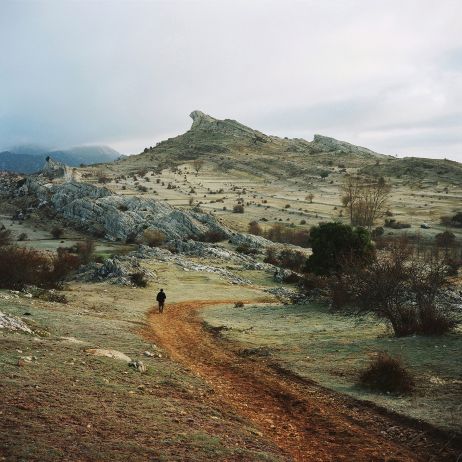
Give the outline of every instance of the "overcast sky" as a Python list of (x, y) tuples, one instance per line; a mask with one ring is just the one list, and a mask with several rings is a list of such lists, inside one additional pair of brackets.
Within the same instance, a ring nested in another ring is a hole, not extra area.
[(446, 157), (462, 161), (462, 0), (341, 0), (293, 1), (289, 0), (103, 1), (18, 1), (0, 0), (0, 150), (22, 143), (41, 143), (54, 147), (88, 144), (107, 144), (124, 153), (138, 153), (146, 146), (186, 131), (190, 125), (189, 113), (196, 108), (218, 118), (231, 118), (269, 134), (310, 139), (317, 132), (389, 154)]

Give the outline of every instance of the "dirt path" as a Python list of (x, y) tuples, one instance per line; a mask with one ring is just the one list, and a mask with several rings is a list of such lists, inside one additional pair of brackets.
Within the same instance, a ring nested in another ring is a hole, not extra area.
[(325, 389), (316, 384), (285, 373), (262, 360), (255, 360), (237, 355), (227, 343), (218, 339), (203, 329), (196, 310), (208, 306), (232, 302), (222, 300), (218, 301), (191, 301), (169, 305), (162, 316), (153, 309), (149, 314), (150, 336), (169, 353), (170, 357), (186, 366), (205, 380), (215, 392), (213, 399), (222, 405), (229, 405), (251, 421), (264, 435), (273, 441), (295, 461), (350, 461), (363, 462), (433, 461), (454, 460), (454, 456), (443, 447), (444, 441), (425, 433), (399, 417), (378, 412), (371, 406)]

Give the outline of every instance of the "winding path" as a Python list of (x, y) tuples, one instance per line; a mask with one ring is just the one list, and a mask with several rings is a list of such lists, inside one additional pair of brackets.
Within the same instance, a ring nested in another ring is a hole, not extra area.
[(295, 461), (335, 462), (339, 461), (372, 462), (437, 461), (454, 460), (454, 455), (444, 447), (444, 439), (418, 428), (416, 424), (394, 414), (388, 414), (371, 405), (325, 389), (313, 382), (301, 379), (264, 360), (240, 357), (228, 342), (223, 341), (204, 329), (197, 311), (208, 306), (232, 302), (224, 300), (208, 301), (183, 302), (169, 305), (161, 316), (153, 308), (148, 315), (150, 331), (147, 335), (154, 340), (175, 360), (187, 367), (206, 381), (215, 392), (213, 400), (222, 406), (230, 406), (253, 423), (264, 435)]

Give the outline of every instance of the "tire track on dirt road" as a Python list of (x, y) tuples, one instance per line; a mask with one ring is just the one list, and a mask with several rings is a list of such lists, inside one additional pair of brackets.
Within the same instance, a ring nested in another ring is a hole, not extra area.
[[(211, 399), (219, 405), (227, 405), (252, 422), (262, 433), (295, 461), (336, 462), (340, 461), (371, 462), (440, 461), (453, 459), (453, 455), (444, 447), (444, 440), (424, 432), (395, 415), (380, 414), (374, 407), (325, 389), (313, 382), (301, 380), (289, 374), (285, 374), (261, 360), (240, 357), (226, 342), (221, 341), (204, 329), (197, 311), (205, 307), (232, 302), (224, 300), (191, 301), (170, 304), (161, 316), (154, 307), (148, 314), (150, 330), (144, 335), (159, 344), (172, 358), (187, 367), (206, 381), (215, 393)], [(391, 427), (399, 429), (412, 442), (407, 444), (396, 440), (385, 431)]]

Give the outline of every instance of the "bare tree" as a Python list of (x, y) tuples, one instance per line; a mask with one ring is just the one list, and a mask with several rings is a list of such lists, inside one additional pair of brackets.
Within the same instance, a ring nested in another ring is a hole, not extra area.
[(386, 203), (391, 190), (390, 184), (382, 177), (372, 180), (354, 176), (349, 176), (341, 187), (342, 195), (342, 204), (349, 209), (350, 223), (355, 226), (365, 226), (370, 230), (374, 224), (375, 220), (381, 216), (384, 212)]
[(314, 198), (314, 194), (312, 193), (311, 193), (306, 196), (306, 200), (309, 200), (310, 203), (312, 203)]
[(203, 167), (205, 162), (201, 159), (195, 159), (192, 164), (194, 169), (196, 171), (196, 175)]

